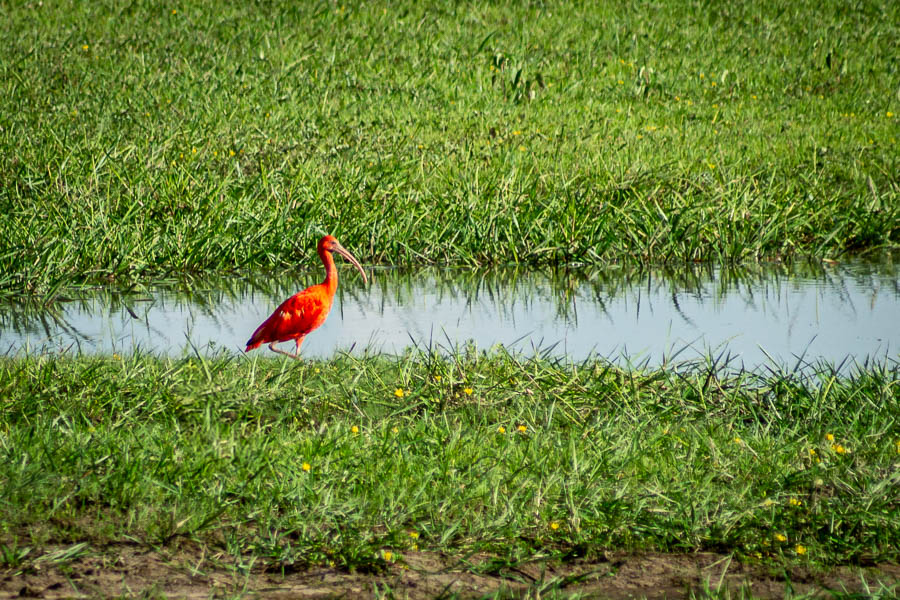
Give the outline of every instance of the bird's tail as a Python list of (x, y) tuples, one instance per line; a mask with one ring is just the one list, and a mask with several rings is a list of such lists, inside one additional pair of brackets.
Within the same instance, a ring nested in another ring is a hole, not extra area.
[(247, 342), (245, 352), (248, 352), (258, 347), (264, 343), (264, 334), (266, 323), (264, 323), (255, 330), (251, 337)]

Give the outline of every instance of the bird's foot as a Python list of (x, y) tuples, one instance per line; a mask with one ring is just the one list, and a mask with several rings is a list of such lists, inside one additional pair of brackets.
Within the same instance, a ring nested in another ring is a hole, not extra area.
[(274, 342), (269, 345), (270, 350), (277, 353), (282, 354), (289, 357), (299, 361), (301, 360), (299, 353), (290, 353), (276, 347)]

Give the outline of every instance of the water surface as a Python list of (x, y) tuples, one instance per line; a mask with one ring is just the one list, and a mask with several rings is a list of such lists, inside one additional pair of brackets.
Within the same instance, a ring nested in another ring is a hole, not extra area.
[[(767, 264), (738, 267), (706, 265), (635, 269), (616, 266), (536, 270), (511, 269), (469, 270), (464, 269), (370, 270), (372, 282), (367, 289), (353, 270), (339, 264), (342, 276), (336, 303), (326, 324), (306, 339), (301, 353), (308, 358), (325, 358), (343, 350), (399, 353), (413, 345), (447, 350), (470, 342), (485, 350), (499, 343), (513, 350), (582, 359), (594, 355), (655, 365), (673, 357), (690, 359), (707, 354), (730, 356), (733, 363), (751, 368), (772, 362), (790, 365), (801, 359), (805, 362), (897, 357), (900, 349), (900, 277), (894, 260), (874, 262)], [(253, 330), (284, 298), (322, 278), (320, 270), (292, 275), (182, 283), (125, 292), (111, 288), (86, 291), (76, 300), (56, 303), (49, 309), (27, 304), (0, 304), (0, 342), (7, 353), (38, 352), (131, 353), (134, 349), (177, 356), (196, 351), (240, 352)]]

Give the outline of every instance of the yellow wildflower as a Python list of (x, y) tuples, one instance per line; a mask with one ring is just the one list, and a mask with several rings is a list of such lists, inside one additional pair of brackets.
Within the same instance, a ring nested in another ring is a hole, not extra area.
[(788, 539), (787, 538), (784, 534), (779, 533), (775, 534), (774, 539), (779, 542), (784, 542)]
[(807, 549), (804, 545), (797, 544), (795, 548), (795, 552), (799, 555), (803, 555), (807, 553)]
[(827, 441), (832, 442), (835, 440), (834, 435), (830, 433), (826, 433), (825, 438)]
[(235, 157), (235, 153), (234, 150), (229, 150), (229, 156), (233, 157), (234, 155)]
[(520, 130), (516, 130), (512, 132), (513, 137), (514, 136), (518, 136), (521, 135), (522, 132)]
[(435, 375), (434, 377), (435, 381), (440, 382), (442, 380), (442, 376), (440, 375)]
[(738, 445), (742, 445), (743, 444), (743, 440), (739, 437), (736, 436), (733, 440), (734, 443)]
[(802, 503), (802, 501), (796, 498), (790, 498), (788, 503), (792, 506), (800, 506)]
[(892, 118), (894, 117), (894, 113), (889, 111), (885, 113), (887, 118)]
[(89, 50), (89, 46), (88, 44), (84, 44), (82, 47), (82, 50), (86, 51)]
[(311, 467), (311, 465), (307, 462), (303, 462), (302, 465), (302, 470), (306, 472), (310, 471)]
[(399, 433), (399, 428), (395, 426), (395, 427), (392, 428), (392, 433), (397, 434)]
[(840, 444), (832, 444), (831, 448), (835, 453), (840, 454), (848, 453), (850, 451), (849, 450)]
[(401, 388), (396, 388), (394, 394), (396, 397), (400, 398), (404, 397), (405, 394), (403, 389)]
[(559, 525), (557, 522), (553, 521), (549, 524), (550, 529), (555, 531), (559, 529)]
[(464, 394), (468, 395), (472, 395), (473, 391), (473, 389), (469, 387), (467, 387), (463, 389)]
[(525, 433), (527, 430), (527, 426), (525, 425), (519, 425), (517, 428), (517, 430), (521, 433)]
[(389, 562), (392, 560), (393, 556), (392, 552), (387, 550), (383, 551), (382, 556), (384, 560)]
[(412, 531), (408, 534), (410, 538), (414, 539), (418, 539), (419, 537), (419, 533), (415, 531)]
[(360, 433), (359, 432), (359, 430), (358, 426), (354, 425), (351, 428), (351, 433), (356, 434)]
[[(498, 427), (497, 432), (501, 434), (504, 434), (506, 431), (505, 427), (503, 427), (502, 425)], [(900, 449), (900, 445), (898, 445), (898, 449)]]

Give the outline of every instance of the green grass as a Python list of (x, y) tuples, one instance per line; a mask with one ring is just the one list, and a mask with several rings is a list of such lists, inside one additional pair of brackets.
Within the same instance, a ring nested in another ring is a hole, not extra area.
[(259, 358), (54, 358), (34, 356), (0, 362), (0, 481), (0, 517), (4, 562), (22, 561), (21, 550), (43, 544), (135, 540), (153, 547), (183, 538), (243, 562), (251, 558), (276, 569), (333, 562), (348, 569), (381, 569), (385, 550), (399, 558), (414, 547), (457, 555), (480, 551), (510, 562), (540, 557), (595, 557), (604, 550), (721, 551), (749, 560), (782, 560), (819, 565), (897, 561), (900, 518), (898, 471), (900, 396), (897, 362), (871, 364), (840, 378), (824, 364), (810, 373), (726, 374), (702, 363), (667, 369), (624, 372), (600, 360), (576, 364), (462, 350), (446, 358), (423, 352), (396, 358), (339, 356), (330, 361), (302, 363)]
[(526, 4), (272, 2), (230, 6), (200, 2), (157, 3), (5, 2), (0, 29), (4, 50), (0, 71), (0, 293), (49, 295), (65, 287), (104, 280), (282, 268), (307, 260), (321, 229), (333, 233), (364, 262), (396, 264), (419, 262), (466, 264), (625, 260), (737, 260), (799, 253), (836, 257), (846, 252), (899, 245), (897, 47), (900, 8), (896, 2), (809, 2)]

